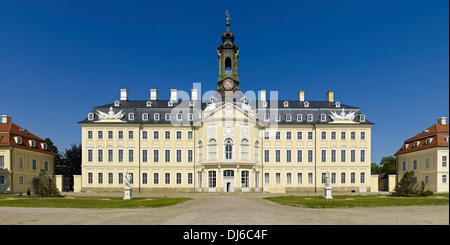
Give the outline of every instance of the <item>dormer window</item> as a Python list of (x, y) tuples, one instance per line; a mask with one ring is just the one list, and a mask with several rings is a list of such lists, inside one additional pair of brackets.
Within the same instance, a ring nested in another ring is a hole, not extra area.
[(445, 137), (444, 138), (447, 143), (449, 143), (449, 136), (447, 136)]
[(35, 140), (29, 140), (29, 142), (30, 146), (34, 148), (35, 146), (36, 148), (36, 144)]
[(16, 136), (14, 137), (16, 144), (22, 144), (22, 137)]
[(362, 114), (360, 116), (360, 122), (365, 122), (366, 117), (364, 116), (366, 115)]
[(429, 132), (429, 130), (423, 130), (421, 134), (423, 135)]
[(94, 113), (89, 113), (88, 116), (88, 120), (92, 121), (93, 119), (94, 121)]
[(120, 107), (120, 101), (116, 100), (114, 103), (114, 106), (118, 107), (119, 105)]
[(177, 115), (177, 120), (180, 121), (182, 120), (182, 115), (183, 114), (179, 113)]
[(43, 150), (47, 150), (48, 148), (47, 144), (45, 143), (41, 143), (41, 146)]
[(195, 103), (195, 101), (190, 101), (190, 103), (189, 103), (191, 107), (194, 107)]
[(414, 143), (414, 148), (417, 148), (419, 146), (420, 142), (421, 141), (417, 141), (415, 142)]
[(130, 120), (134, 120), (135, 119), (134, 115), (135, 117), (134, 113), (129, 113), (128, 118)]
[(312, 114), (308, 114), (307, 116), (307, 120), (308, 122), (312, 122), (313, 120), (313, 115)]
[(290, 122), (291, 120), (291, 114), (287, 114), (286, 117), (286, 121)]
[(278, 115), (275, 115), (275, 121), (279, 122), (281, 119), (280, 114), (276, 114)]
[(302, 120), (302, 114), (297, 114), (297, 122), (301, 122)]
[(19, 129), (22, 133), (27, 134), (28, 134), (28, 130), (26, 129)]
[(148, 113), (143, 113), (142, 116), (142, 120), (147, 121), (148, 121)]
[(262, 104), (263, 107), (267, 107), (268, 105), (267, 101), (263, 101)]
[(427, 140), (426, 138), (426, 143), (424, 144), (429, 145), (430, 145), (433, 139), (434, 138), (428, 138)]
[(170, 121), (171, 119), (171, 114), (170, 113), (166, 113), (165, 115), (165, 119), (166, 121)]
[(270, 117), (270, 115), (269, 114), (265, 114), (264, 117), (264, 121), (269, 121)]
[(146, 104), (147, 107), (152, 107), (152, 102), (151, 101), (147, 101)]
[(159, 121), (160, 119), (160, 114), (159, 113), (155, 113), (154, 116), (154, 121)]
[(407, 149), (408, 145), (409, 144), (404, 144), (402, 149), (405, 150)]
[(309, 102), (307, 101), (306, 100), (303, 104), (304, 107), (309, 107)]
[(321, 121), (324, 122), (326, 121), (326, 114), (321, 114)]
[(340, 102), (336, 102), (334, 103), (334, 107), (340, 108), (339, 107), (341, 106)]
[(193, 121), (193, 113), (189, 113), (188, 115), (188, 119), (189, 121)]
[(283, 104), (284, 107), (289, 107), (289, 102), (288, 101), (284, 101)]
[(169, 101), (168, 104), (169, 107), (173, 107), (174, 102), (173, 101)]

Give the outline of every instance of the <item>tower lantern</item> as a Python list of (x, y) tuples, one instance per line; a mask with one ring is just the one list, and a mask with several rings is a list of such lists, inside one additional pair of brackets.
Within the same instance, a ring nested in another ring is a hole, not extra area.
[(235, 91), (239, 90), (239, 79), (237, 73), (238, 60), (239, 48), (234, 42), (234, 33), (230, 31), (230, 19), (228, 15), (226, 26), (226, 31), (222, 33), (222, 42), (217, 48), (219, 64), (218, 90), (219, 92), (226, 91)]

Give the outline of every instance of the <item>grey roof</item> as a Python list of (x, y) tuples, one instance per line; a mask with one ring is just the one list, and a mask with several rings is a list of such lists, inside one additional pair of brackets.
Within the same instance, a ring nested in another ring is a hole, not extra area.
[[(374, 124), (366, 119), (364, 122), (360, 122), (359, 116), (362, 114), (359, 108), (342, 104), (338, 107), (335, 106), (335, 102), (321, 101), (308, 101), (310, 107), (305, 107), (304, 101), (297, 101), (287, 100), (288, 106), (284, 106), (285, 100), (271, 101), (267, 101), (267, 106), (264, 107), (262, 101), (248, 101), (249, 105), (256, 110), (258, 120), (262, 123), (273, 123), (277, 114), (280, 114), (278, 124), (325, 124), (333, 121), (330, 116), (331, 112), (334, 111), (338, 113), (343, 109), (349, 112), (354, 111), (356, 115), (354, 121), (363, 124)], [(94, 113), (94, 120), (88, 120), (88, 117), (78, 123), (92, 123), (99, 120), (97, 110), (107, 113), (112, 106), (115, 113), (122, 110), (125, 115), (122, 121), (129, 123), (134, 123), (155, 124), (153, 123), (167, 124), (172, 122), (165, 119), (165, 114), (170, 112), (171, 118), (175, 118), (178, 113), (182, 113), (182, 117), (181, 124), (194, 122), (200, 119), (200, 112), (206, 108), (208, 102), (198, 100), (194, 102), (194, 106), (190, 106), (190, 101), (174, 101), (173, 106), (169, 106), (169, 100), (155, 100), (151, 101), (151, 107), (147, 106), (147, 100), (134, 100), (130, 101), (120, 101), (120, 105), (116, 106), (112, 103), (94, 107), (92, 113)], [(242, 100), (237, 100), (233, 103), (240, 108), (243, 102)], [(269, 121), (264, 121), (265, 113), (270, 115)], [(159, 113), (159, 120), (154, 120), (154, 113)], [(148, 113), (148, 120), (143, 120), (142, 115)], [(129, 119), (129, 113), (134, 113), (134, 120)], [(218, 109), (223, 101), (215, 101)], [(187, 117), (192, 112), (193, 120), (189, 121)], [(297, 114), (301, 114), (301, 121), (297, 121)], [(312, 115), (312, 121), (307, 120), (308, 114)], [(325, 116), (325, 121), (321, 120), (323, 113)]]

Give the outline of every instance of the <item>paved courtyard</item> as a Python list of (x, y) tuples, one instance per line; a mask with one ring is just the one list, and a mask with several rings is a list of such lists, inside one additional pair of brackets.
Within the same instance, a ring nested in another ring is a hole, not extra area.
[(357, 208), (346, 208), (316, 209), (296, 207), (283, 205), (262, 199), (263, 195), (243, 194), (226, 195), (208, 194), (189, 194), (184, 196), (190, 197), (194, 200), (171, 206), (156, 208), (126, 209), (94, 209), (44, 208), (26, 208), (0, 207), (0, 224), (5, 225), (98, 225), (126, 225), (130, 224), (137, 225), (449, 225), (449, 206), (417, 206), (395, 207)]

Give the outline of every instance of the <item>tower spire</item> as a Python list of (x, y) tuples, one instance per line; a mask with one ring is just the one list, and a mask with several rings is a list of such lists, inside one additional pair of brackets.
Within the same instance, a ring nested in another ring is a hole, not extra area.
[(218, 91), (234, 91), (239, 90), (239, 79), (237, 73), (238, 56), (239, 52), (239, 48), (234, 42), (235, 37), (234, 33), (230, 31), (230, 23), (229, 23), (231, 19), (227, 9), (226, 14), (227, 16), (226, 31), (221, 34), (222, 42), (217, 48), (219, 63)]

